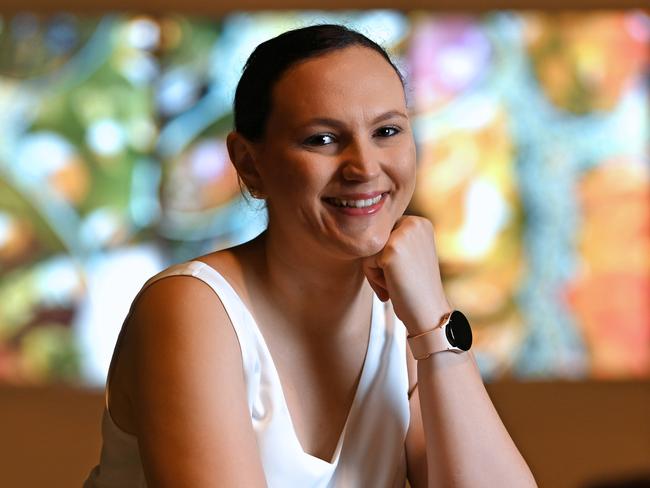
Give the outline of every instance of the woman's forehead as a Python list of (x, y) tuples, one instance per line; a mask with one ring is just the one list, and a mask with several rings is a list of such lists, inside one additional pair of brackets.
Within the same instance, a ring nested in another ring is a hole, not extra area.
[[(274, 86), (272, 100), (272, 113), (294, 119), (309, 119), (315, 117), (342, 117), (346, 115), (356, 114), (368, 118), (373, 118), (390, 111), (405, 111), (405, 101), (402, 83), (392, 66), (378, 53), (368, 48), (355, 46), (325, 54), (302, 62), (290, 68), (278, 81)], [(292, 121), (302, 123), (298, 120)]]

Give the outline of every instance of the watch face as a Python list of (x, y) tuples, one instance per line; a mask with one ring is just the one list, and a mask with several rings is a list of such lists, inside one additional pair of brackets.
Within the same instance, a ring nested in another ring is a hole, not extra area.
[(446, 335), (448, 340), (451, 345), (465, 351), (470, 349), (472, 342), (472, 333), (470, 325), (466, 317), (460, 311), (456, 310), (452, 312), (449, 322), (446, 327)]

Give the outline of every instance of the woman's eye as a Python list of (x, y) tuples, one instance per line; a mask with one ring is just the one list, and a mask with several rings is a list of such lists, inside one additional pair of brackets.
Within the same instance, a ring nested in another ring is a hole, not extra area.
[(390, 137), (395, 135), (399, 133), (400, 129), (396, 127), (390, 126), (385, 126), (387, 127), (382, 127), (377, 130), (376, 133), (379, 137)]
[(335, 140), (334, 136), (330, 134), (318, 134), (307, 138), (303, 143), (310, 146), (322, 146), (330, 144), (334, 142)]

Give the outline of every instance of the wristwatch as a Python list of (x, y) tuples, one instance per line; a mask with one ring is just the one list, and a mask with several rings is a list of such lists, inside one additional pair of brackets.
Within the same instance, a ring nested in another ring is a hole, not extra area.
[(451, 351), (459, 353), (469, 350), (472, 343), (472, 331), (469, 322), (463, 313), (457, 310), (453, 310), (452, 312), (444, 315), (441, 320), (438, 326), (428, 331), (412, 336), (406, 336), (411, 350), (416, 360), (424, 359), (435, 353), (445, 351)]

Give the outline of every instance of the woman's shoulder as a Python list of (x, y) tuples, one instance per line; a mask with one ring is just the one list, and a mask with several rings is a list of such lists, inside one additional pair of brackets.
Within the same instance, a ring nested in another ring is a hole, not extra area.
[[(157, 322), (171, 316), (178, 317), (198, 311), (205, 314), (221, 313), (222, 307), (214, 305), (221, 300), (215, 300), (215, 292), (222, 298), (219, 288), (223, 288), (223, 279), (247, 305), (250, 301), (249, 285), (250, 271), (256, 264), (248, 262), (255, 258), (255, 243), (250, 241), (241, 245), (204, 254), (170, 266), (150, 278), (143, 286), (131, 305), (131, 319)], [(200, 262), (214, 272), (195, 273), (196, 267), (189, 264)], [(215, 280), (215, 274), (221, 275)]]
[[(132, 398), (137, 389), (133, 383), (137, 371), (144, 377), (167, 377), (178, 374), (177, 368), (186, 368), (187, 363), (213, 364), (213, 358), (221, 358), (221, 366), (226, 365), (231, 368), (239, 368), (242, 361), (236, 334), (232, 327), (226, 310), (209, 285), (191, 274), (169, 272), (182, 263), (178, 263), (163, 270), (149, 279), (135, 298), (121, 331), (116, 350), (120, 349), (118, 360), (116, 352), (112, 361), (115, 365), (110, 387), (113, 405), (116, 409), (117, 423), (129, 432), (134, 432), (135, 421), (131, 413), (120, 413), (119, 396)], [(220, 261), (226, 262), (228, 253), (224, 251), (216, 260), (206, 260), (208, 265), (216, 264), (226, 274)], [(160, 362), (158, 358), (174, 359), (176, 366), (166, 361)], [(193, 374), (200, 375), (200, 371), (195, 370)]]
[(193, 276), (182, 274), (163, 275), (163, 278), (154, 280), (140, 292), (134, 301), (130, 312), (125, 323), (126, 327), (124, 341), (125, 350), (132, 352), (126, 356), (139, 357), (154, 355), (160, 357), (167, 357), (171, 354), (176, 358), (201, 358), (208, 362), (210, 357), (221, 355), (241, 362), (238, 341), (223, 303), (215, 294), (215, 290), (206, 282)]

